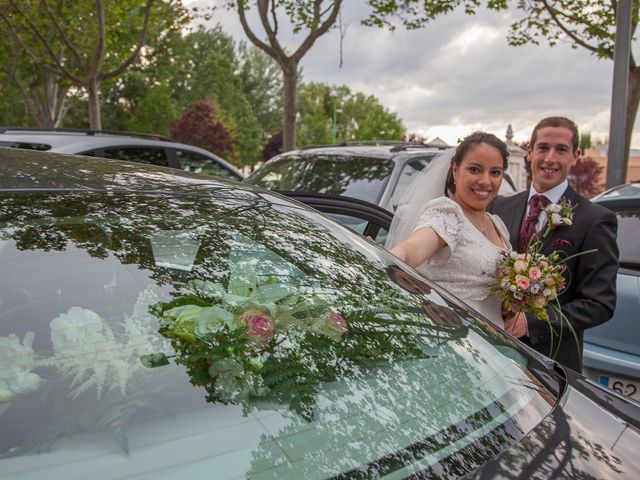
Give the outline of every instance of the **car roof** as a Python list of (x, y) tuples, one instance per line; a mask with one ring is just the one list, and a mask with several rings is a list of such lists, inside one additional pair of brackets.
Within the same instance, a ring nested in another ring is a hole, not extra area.
[(16, 127), (5, 127), (0, 129), (0, 140), (39, 144), (47, 145), (51, 150), (68, 153), (76, 153), (104, 146), (121, 145), (125, 142), (134, 145), (158, 145), (167, 146), (167, 142), (178, 143), (167, 137), (151, 134), (140, 134), (127, 132), (101, 131), (74, 129), (40, 129)]
[[(0, 142), (12, 142), (30, 144), (35, 144), (35, 147), (24, 147), (34, 150), (50, 151), (60, 153), (81, 154), (91, 150), (113, 147), (152, 147), (182, 149), (199, 153), (208, 157), (213, 157), (228, 169), (236, 173), (241, 179), (245, 176), (238, 169), (226, 160), (207, 150), (191, 145), (184, 144), (167, 137), (151, 134), (142, 134), (129, 132), (99, 131), (75, 129), (44, 129), (0, 127)], [(44, 148), (36, 148), (40, 143)]]
[(446, 149), (440, 147), (430, 146), (426, 144), (407, 142), (391, 142), (382, 144), (373, 142), (373, 144), (364, 144), (352, 145), (346, 144), (309, 146), (283, 153), (274, 158), (269, 161), (287, 158), (291, 156), (341, 156), (364, 157), (385, 158), (394, 159), (399, 158), (403, 154), (410, 153), (408, 154), (440, 153)]
[(192, 193), (203, 192), (215, 186), (227, 185), (239, 190), (258, 190), (257, 188), (219, 177), (207, 176), (166, 167), (116, 160), (105, 160), (104, 158), (0, 147), (0, 191), (82, 190), (93, 191), (158, 192), (187, 192)]
[(629, 183), (616, 186), (606, 190), (603, 192), (595, 196), (592, 200), (599, 203), (615, 199), (623, 198), (627, 198), (639, 200), (640, 198), (640, 181), (639, 181)]

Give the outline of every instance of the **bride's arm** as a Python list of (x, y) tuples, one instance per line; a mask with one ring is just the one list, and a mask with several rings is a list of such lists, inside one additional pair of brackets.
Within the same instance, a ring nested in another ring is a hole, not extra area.
[(415, 268), (425, 262), (439, 250), (446, 245), (443, 239), (438, 235), (434, 229), (430, 227), (426, 227), (415, 231), (409, 238), (399, 243), (389, 250), (390, 252), (401, 260)]

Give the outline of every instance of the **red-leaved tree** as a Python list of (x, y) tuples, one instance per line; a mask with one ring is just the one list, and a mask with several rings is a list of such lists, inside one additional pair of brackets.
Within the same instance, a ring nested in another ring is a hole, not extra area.
[(171, 123), (170, 128), (171, 135), (178, 141), (203, 148), (231, 161), (236, 160), (236, 147), (240, 140), (222, 122), (215, 108), (211, 103), (204, 101), (198, 101), (181, 115), (179, 119)]
[(427, 138), (423, 136), (415, 133), (409, 133), (411, 134), (407, 134), (401, 139), (404, 141), (409, 142), (413, 142), (426, 143)]
[(280, 131), (270, 136), (269, 140), (266, 142), (263, 148), (263, 161), (266, 161), (282, 152), (283, 140), (283, 133), (284, 132)]
[(584, 197), (589, 198), (603, 191), (604, 185), (601, 179), (605, 167), (603, 167), (590, 157), (580, 157), (570, 171), (568, 176), (568, 180), (571, 187)]

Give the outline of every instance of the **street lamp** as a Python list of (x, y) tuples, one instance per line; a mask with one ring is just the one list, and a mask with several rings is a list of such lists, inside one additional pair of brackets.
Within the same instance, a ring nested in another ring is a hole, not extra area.
[(332, 105), (332, 144), (336, 145), (337, 137), (337, 111), (336, 106), (337, 96), (337, 92), (334, 90), (331, 91)]

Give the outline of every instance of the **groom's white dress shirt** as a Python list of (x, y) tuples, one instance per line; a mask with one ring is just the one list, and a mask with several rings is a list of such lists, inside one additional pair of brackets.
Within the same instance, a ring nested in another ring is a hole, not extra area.
[[(528, 216), (530, 208), (529, 202), (532, 197), (537, 194), (543, 195), (552, 203), (559, 203), (562, 196), (568, 187), (568, 181), (565, 179), (562, 183), (543, 193), (537, 192), (533, 185), (531, 185), (527, 202), (527, 207), (525, 212), (524, 219)], [(540, 232), (547, 223), (547, 215), (546, 211), (542, 210), (538, 218), (536, 225), (536, 231)]]

